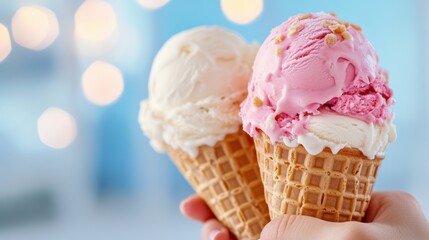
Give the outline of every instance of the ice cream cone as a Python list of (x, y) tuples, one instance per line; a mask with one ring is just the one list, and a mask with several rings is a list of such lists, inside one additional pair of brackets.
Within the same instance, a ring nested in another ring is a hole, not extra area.
[(178, 168), (195, 190), (206, 202), (212, 210), (216, 217), (236, 235), (238, 239), (249, 240), (254, 240), (258, 239), (262, 229), (269, 220), (268, 209), (264, 197), (264, 192), (256, 156), (255, 147), (251, 138), (244, 131), (240, 130), (236, 133), (227, 135), (224, 140), (218, 142), (215, 146), (211, 147), (206, 145), (199, 147), (199, 152), (196, 158), (190, 157), (187, 153), (179, 149), (174, 149), (171, 147), (167, 147), (167, 151)]
[(261, 136), (255, 139), (255, 143), (262, 180), (264, 185), (266, 201), (268, 205), (271, 219), (283, 214), (306, 215), (333, 222), (356, 221), (362, 221), (369, 203), (374, 184), (382, 158), (368, 160), (358, 149), (348, 148), (343, 149), (335, 155), (327, 148), (319, 154), (315, 155), (309, 154), (302, 145), (292, 148), (280, 143), (273, 145), (268, 136), (261, 132)]

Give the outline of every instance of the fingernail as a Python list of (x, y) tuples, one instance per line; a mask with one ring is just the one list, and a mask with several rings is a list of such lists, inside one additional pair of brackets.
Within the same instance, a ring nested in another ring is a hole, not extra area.
[(213, 230), (209, 232), (209, 239), (212, 240), (216, 240), (219, 235), (220, 235), (221, 231), (218, 229), (214, 230)]

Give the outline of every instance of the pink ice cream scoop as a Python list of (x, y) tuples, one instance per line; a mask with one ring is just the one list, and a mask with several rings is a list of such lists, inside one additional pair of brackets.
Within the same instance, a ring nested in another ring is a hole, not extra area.
[(241, 106), (241, 115), (245, 129), (252, 137), (257, 137), (259, 129), (269, 136), (273, 142), (280, 142), (285, 138), (292, 140), (307, 132), (307, 124), (314, 117), (324, 113), (333, 113), (357, 119), (367, 124), (372, 124), (381, 126), (391, 121), (393, 114), (389, 108), (393, 104), (392, 91), (388, 85), (387, 74), (378, 66), (378, 57), (371, 43), (367, 40), (359, 26), (341, 21), (332, 15), (323, 13), (297, 15), (290, 18), (278, 27), (274, 28), (261, 47), (256, 57), (253, 68), (254, 72), (248, 88), (249, 94)]

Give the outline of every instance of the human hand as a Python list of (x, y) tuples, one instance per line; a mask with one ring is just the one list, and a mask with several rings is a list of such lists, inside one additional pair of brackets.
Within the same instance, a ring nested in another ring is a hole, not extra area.
[(334, 223), (320, 220), (312, 217), (287, 215), (279, 217), (271, 221), (264, 229), (261, 236), (261, 240), (306, 239), (332, 240), (339, 239), (357, 240), (360, 239), (388, 239), (392, 240), (409, 239), (429, 239), (429, 224), (425, 218), (416, 199), (408, 193), (398, 192), (377, 192), (372, 195), (371, 203), (368, 208), (364, 222), (352, 222)]
[[(422, 212), (418, 203), (412, 195), (401, 192), (377, 192), (372, 195), (372, 199), (367, 211), (365, 222), (353, 222), (333, 223), (306, 216), (288, 215), (281, 216), (268, 223), (261, 234), (261, 240), (308, 239), (330, 240), (341, 239), (390, 239), (394, 240), (407, 239), (429, 239), (429, 225)], [(226, 228), (216, 221), (209, 208), (205, 205), (204, 201), (195, 196), (184, 201), (181, 206), (182, 213), (191, 218), (205, 222), (202, 233), (202, 239), (207, 240), (229, 240)], [(222, 234), (214, 235), (208, 235), (214, 232), (219, 232)], [(202, 220), (201, 216), (205, 216), (205, 220)]]
[(201, 240), (233, 240), (237, 239), (229, 232), (229, 230), (218, 221), (216, 219), (210, 208), (206, 204), (199, 196), (194, 195), (181, 202), (180, 209), (182, 214), (192, 219), (203, 223), (201, 234)]

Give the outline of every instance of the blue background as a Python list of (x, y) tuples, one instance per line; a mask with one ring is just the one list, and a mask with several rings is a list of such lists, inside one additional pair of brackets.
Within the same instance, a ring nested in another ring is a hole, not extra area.
[[(200, 225), (181, 216), (178, 207), (181, 200), (193, 192), (166, 156), (154, 152), (138, 126), (137, 119), (140, 101), (148, 96), (147, 81), (153, 57), (165, 41), (177, 32), (199, 25), (220, 25), (239, 32), (249, 42), (262, 42), (272, 28), (296, 13), (324, 11), (335, 12), (341, 19), (359, 24), (378, 52), (381, 66), (390, 72), (390, 80), (397, 102), (394, 108), (399, 139), (390, 146), (377, 181), (376, 190), (401, 190), (410, 192), (418, 198), (426, 214), (429, 214), (429, 193), (427, 189), (429, 162), (427, 158), (429, 97), (428, 89), (429, 50), (427, 46), (429, 34), (428, 3), (424, 0), (365, 1), (266, 0), (261, 16), (248, 25), (238, 25), (229, 21), (223, 14), (218, 0), (173, 0), (161, 9), (151, 11), (141, 7), (134, 1), (108, 1), (115, 9), (122, 35), (114, 48), (96, 56), (88, 56), (80, 53), (76, 48), (73, 34), (74, 14), (83, 1), (69, 0), (32, 0), (14, 1), (0, 0), (0, 21), (10, 29), (12, 16), (20, 6), (36, 4), (47, 7), (56, 13), (60, 26), (60, 36), (47, 50), (36, 52), (23, 48), (14, 43), (12, 53), (0, 66), (0, 239), (62, 239), (199, 239)], [(96, 106), (86, 100), (81, 89), (81, 75), (94, 60), (103, 60), (114, 64), (123, 72), (126, 87), (119, 100), (106, 107)], [(51, 149), (41, 143), (37, 134), (37, 119), (44, 110), (51, 106), (63, 108), (74, 116), (78, 126), (78, 135), (73, 144), (62, 150)]]

